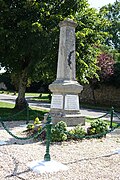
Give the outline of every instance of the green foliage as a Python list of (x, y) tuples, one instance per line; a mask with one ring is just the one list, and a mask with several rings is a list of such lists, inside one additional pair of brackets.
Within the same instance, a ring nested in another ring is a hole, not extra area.
[(86, 8), (80, 9), (79, 10), (76, 14), (76, 19), (78, 24), (76, 35), (77, 43), (76, 41), (77, 46), (76, 48), (77, 54), (76, 52), (77, 66), (77, 77), (79, 81), (85, 83), (89, 83), (89, 79), (96, 77), (98, 80), (98, 76), (97, 71), (99, 68), (97, 65), (97, 57), (100, 51), (98, 47), (105, 42), (106, 37), (108, 37), (108, 33), (104, 31), (103, 32), (103, 27), (105, 27), (109, 26), (109, 21), (106, 21), (108, 20), (104, 18), (104, 14), (103, 13), (99, 14), (95, 9), (89, 8), (89, 6), (86, 6)]
[(81, 126), (79, 123), (76, 127), (72, 128), (69, 132), (70, 134), (72, 134), (68, 137), (68, 138), (72, 139), (70, 138), (74, 139), (74, 137), (72, 136), (71, 135), (74, 135), (79, 136), (86, 135), (85, 129), (82, 127)]
[[(36, 118), (35, 118), (33, 123), (29, 123), (27, 126), (27, 128), (26, 132), (28, 132), (28, 134), (35, 134), (36, 132), (40, 132), (42, 129), (42, 123), (37, 116)], [(38, 138), (40, 138), (45, 139), (45, 135), (46, 135), (45, 131), (43, 131), (42, 134), (40, 134)]]
[[(108, 129), (108, 124), (105, 122), (99, 119), (98, 119), (91, 122), (91, 126), (87, 129), (87, 133), (86, 130), (79, 124), (73, 128), (71, 130), (67, 131), (67, 124), (63, 121), (58, 122), (56, 125), (52, 126), (51, 133), (51, 142), (60, 142), (72, 139), (80, 139), (80, 136), (82, 136), (96, 134), (102, 133), (107, 131)], [(38, 116), (34, 121), (34, 123), (33, 124), (29, 123), (27, 127), (27, 131), (30, 133), (35, 133), (39, 131), (41, 131), (42, 127), (41, 122), (40, 123)], [(46, 129), (39, 137), (45, 140), (46, 136)]]
[(106, 47), (108, 48), (107, 53), (109, 52), (113, 58), (115, 62), (114, 67), (114, 73), (111, 77), (108, 83), (114, 85), (112, 86), (120, 87), (120, 66), (119, 68), (120, 60), (120, 1), (118, 0), (116, 0), (113, 4), (109, 4), (105, 6), (100, 9), (100, 14), (101, 12), (103, 13), (104, 11), (104, 17), (110, 22), (110, 26), (107, 27), (103, 30), (110, 34), (106, 39), (106, 43), (104, 44), (108, 45)]
[(103, 10), (99, 13), (94, 9), (89, 7), (87, 0), (80, 1), (72, 0), (64, 0), (60, 1), (56, 0), (44, 1), (16, 0), (1, 0), (0, 3), (1, 11), (0, 22), (1, 32), (0, 30), (1, 47), (0, 51), (1, 57), (1, 66), (6, 68), (10, 73), (13, 73), (13, 77), (16, 77), (17, 81), (19, 85), (19, 97), (16, 102), (19, 104), (25, 103), (24, 99), (26, 87), (28, 83), (28, 79), (35, 81), (39, 81), (41, 79), (48, 83), (54, 80), (55, 78), (57, 63), (58, 52), (59, 30), (58, 23), (68, 17), (75, 20), (78, 25), (76, 29), (76, 39), (77, 77), (78, 80), (83, 83), (88, 83), (90, 78), (97, 77), (98, 79), (97, 69), (98, 71), (97, 60), (97, 56), (99, 52), (98, 46), (104, 43), (108, 34), (106, 30), (110, 24), (105, 17), (105, 13)]
[[(51, 132), (51, 141), (54, 142), (58, 142), (67, 140), (67, 135), (63, 132), (67, 130), (66, 128), (67, 126), (65, 122), (61, 121), (59, 122), (54, 126), (52, 127)], [(27, 125), (27, 132), (31, 134), (31, 133), (33, 134), (39, 131), (41, 131), (42, 127), (42, 126), (41, 122), (37, 116), (34, 121), (34, 123), (31, 123)], [(46, 135), (46, 130), (38, 137), (42, 137), (42, 139), (45, 139)]]
[(103, 12), (104, 10), (105, 14), (105, 18), (109, 20), (110, 22), (110, 26), (108, 27), (106, 27), (106, 31), (110, 33), (109, 34), (112, 36), (107, 37), (106, 41), (107, 45), (108, 45), (115, 48), (120, 54), (120, 1), (118, 0), (116, 0), (113, 4), (109, 4), (106, 6), (102, 7), (100, 11)]
[(64, 121), (62, 121), (58, 122), (55, 126), (55, 128), (63, 131), (66, 131), (67, 125)]
[[(21, 108), (27, 106), (25, 99), (25, 93), (26, 87), (28, 83), (28, 79), (30, 78), (34, 80), (43, 79), (48, 82), (55, 77), (56, 69), (56, 65), (58, 44), (59, 34), (58, 23), (65, 18), (72, 15), (74, 16), (77, 8), (76, 0), (68, 0), (56, 1), (52, 0), (48, 1), (44, 0), (45, 1), (15, 0), (11, 0), (9, 1), (5, 0), (1, 0), (0, 3), (1, 10), (0, 23), (1, 30), (0, 33), (1, 46), (0, 50), (1, 58), (1, 66), (6, 68), (6, 70), (13, 74), (14, 77), (16, 78), (19, 85), (18, 98), (16, 101), (16, 107)], [(14, 79), (15, 83), (17, 81)]]
[(60, 1), (62, 2), (52, 0), (48, 2), (44, 1), (34, 1), (24, 0), (20, 1), (16, 0), (10, 1), (3, 0), (0, 1), (1, 9), (1, 25), (1, 53), (2, 57), (1, 58), (1, 62), (2, 66), (5, 66), (7, 70), (14, 72), (21, 73), (21, 71), (27, 68), (27, 72), (29, 73), (29, 76), (31, 76), (38, 66), (42, 67), (42, 74), (45, 73), (46, 67), (46, 63), (48, 66), (48, 58), (49, 60), (49, 68), (52, 63), (50, 63), (53, 59), (52, 53), (54, 50), (54, 57), (55, 55), (55, 50), (58, 37), (58, 29), (57, 27), (58, 23), (66, 17), (72, 15), (74, 15), (77, 7), (75, 0)]
[(33, 130), (34, 128), (34, 124), (29, 123), (27, 126), (27, 130)]
[(9, 91), (11, 90), (15, 90), (12, 84), (11, 83), (10, 74), (8, 73), (2, 73), (4, 74), (0, 74), (0, 82), (4, 82), (4, 83)]
[(108, 129), (108, 124), (102, 120), (100, 119), (99, 119), (92, 121), (90, 124), (90, 126), (87, 130), (87, 132), (89, 135), (102, 133), (107, 131)]
[(63, 132), (67, 130), (67, 128), (66, 130), (67, 126), (65, 122), (61, 121), (59, 122), (53, 127), (52, 126), (51, 135), (51, 141), (54, 142), (58, 142), (67, 140), (67, 135)]
[(37, 116), (36, 118), (35, 118), (33, 123), (29, 123), (27, 126), (28, 131), (29, 130), (33, 130), (37, 128), (38, 129), (42, 127), (42, 123)]
[(97, 50), (96, 46), (102, 43), (107, 35), (106, 32), (101, 31), (101, 27), (107, 26), (107, 20), (103, 18), (103, 13), (99, 14), (95, 9), (90, 8), (86, 0), (80, 1), (72, 0), (58, 1), (50, 0), (49, 3), (45, 1), (30, 1), (26, 0), (20, 1), (16, 0), (12, 1), (1, 0), (1, 13), (2, 11), (1, 22), (1, 52), (2, 56), (1, 60), (2, 66), (5, 66), (8, 70), (19, 74), (24, 68), (27, 72), (28, 76), (35, 80), (39, 78), (39, 80), (43, 78), (45, 81), (49, 82), (55, 78), (57, 60), (58, 52), (58, 48), (59, 32), (58, 23), (68, 17), (73, 19), (77, 21), (78, 25), (76, 30), (77, 42), (77, 76), (80, 81), (84, 82), (88, 82), (88, 77), (91, 77), (95, 74), (97, 77), (96, 68), (97, 70), (96, 62)]
[(41, 122), (37, 116), (34, 121), (35, 126), (37, 124), (41, 124)]

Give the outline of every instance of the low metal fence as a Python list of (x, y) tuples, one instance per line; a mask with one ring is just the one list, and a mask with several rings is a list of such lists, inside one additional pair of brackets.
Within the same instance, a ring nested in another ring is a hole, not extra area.
[[(52, 123), (52, 119), (49, 113), (46, 120), (46, 122), (43, 126), (41, 130), (42, 131), (38, 131), (34, 134), (26, 137), (19, 137), (11, 132), (9, 128), (5, 125), (5, 121), (7, 121), (7, 119), (1, 118), (0, 121), (4, 129), (13, 137), (20, 140), (28, 140), (33, 138), (37, 138), (40, 135), (45, 131), (46, 131), (46, 152), (44, 156), (44, 160), (46, 161), (50, 161), (51, 160), (50, 153), (51, 134)], [(120, 127), (120, 123), (117, 123), (114, 127), (113, 124), (113, 117), (116, 116), (120, 121), (120, 119), (119, 115), (115, 112), (113, 107), (112, 107), (110, 112), (109, 112), (102, 116), (94, 118), (88, 118), (92, 120), (93, 120), (102, 118), (108, 115), (109, 113), (110, 115), (110, 126), (108, 130), (104, 132), (98, 134), (88, 135), (83, 135), (81, 136), (72, 134), (68, 131), (67, 130), (63, 132), (69, 136), (79, 139), (85, 139), (98, 138), (102, 137), (111, 132), (117, 128)], [(28, 124), (29, 120), (27, 116), (27, 121), (26, 121)], [(27, 115), (28, 117), (28, 112)]]

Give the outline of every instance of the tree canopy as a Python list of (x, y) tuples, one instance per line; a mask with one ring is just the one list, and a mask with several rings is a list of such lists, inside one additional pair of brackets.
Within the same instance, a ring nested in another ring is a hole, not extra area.
[(112, 35), (110, 36), (106, 39), (106, 44), (115, 48), (120, 54), (120, 1), (118, 0), (116, 0), (113, 4), (109, 4), (107, 5), (102, 7), (100, 11), (105, 13), (105, 18), (109, 20), (110, 22), (110, 26), (108, 27), (106, 27), (106, 31), (110, 33), (108, 34)]
[(60, 4), (59, 1), (40, 1), (32, 0), (34, 1), (26, 0), (9, 0), (11, 1), (4, 0), (0, 1), (1, 9), (1, 43), (2, 49), (1, 47), (2, 56), (1, 63), (7, 70), (17, 72), (21, 72), (21, 68), (23, 70), (27, 68), (31, 73), (38, 61), (44, 62), (45, 57), (49, 54), (50, 47), (54, 44), (54, 38), (52, 37), (57, 26), (60, 20), (61, 20), (68, 15), (74, 12), (76, 8), (75, 5), (76, 0), (70, 1), (65, 2), (62, 0)]
[(109, 83), (117, 87), (120, 87), (120, 1), (118, 0), (116, 0), (113, 4), (109, 4), (101, 8), (100, 12), (104, 12), (105, 16), (105, 18), (109, 20), (110, 24), (110, 25), (108, 28), (107, 26), (105, 31), (109, 32), (110, 36), (106, 38), (106, 48), (104, 45), (104, 47), (107, 51), (113, 58), (115, 62), (114, 65), (114, 74), (111, 76), (110, 81)]
[(101, 10), (100, 14), (97, 10), (89, 7), (87, 0), (60, 0), (62, 1), (56, 0), (45, 0), (41, 1), (37, 0), (1, 0), (0, 3), (1, 10), (0, 23), (1, 30), (0, 32), (1, 46), (0, 51), (1, 55), (1, 59), (0, 63), (12, 74), (16, 77), (19, 83), (19, 90), (18, 97), (16, 101), (16, 107), (20, 108), (26, 106), (25, 97), (25, 92), (28, 79), (29, 78), (39, 79), (43, 78), (49, 81), (55, 78), (58, 52), (59, 30), (58, 23), (68, 17), (75, 20), (78, 25), (76, 29), (76, 47), (77, 69), (77, 79), (81, 82), (88, 82), (89, 78), (96, 76), (97, 78), (97, 74), (96, 72), (98, 68), (97, 63), (97, 57), (99, 50), (99, 46), (104, 43), (108, 34), (106, 31), (109, 25), (109, 22), (107, 18), (105, 18), (105, 12)]
[[(27, 83), (28, 77), (31, 77), (36, 68), (37, 63), (39, 63), (39, 69), (43, 68), (41, 72), (46, 70), (46, 62), (48, 64), (47, 68), (53, 70), (56, 53), (56, 46), (58, 39), (57, 35), (59, 30), (57, 26), (59, 22), (68, 16), (75, 14), (77, 7), (76, 0), (59, 1), (49, 0), (40, 1), (36, 0), (6, 0), (1, 0), (0, 3), (1, 10), (0, 23), (1, 30), (0, 32), (1, 46), (0, 50), (1, 54), (1, 65), (7, 69), (10, 72), (15, 74), (19, 82), (19, 92), (17, 105), (22, 107), (22, 104), (26, 104), (24, 96), (25, 96), (25, 91)], [(48, 58), (52, 55), (50, 59)]]
[(76, 15), (77, 23), (78, 21), (78, 26), (76, 34), (77, 40), (77, 76), (80, 81), (81, 82), (85, 83), (87, 82), (88, 83), (90, 78), (96, 77), (98, 78), (97, 72), (98, 68), (97, 63), (97, 57), (100, 52), (100, 48), (101, 44), (105, 43), (106, 38), (108, 35), (109, 34), (105, 31), (104, 31), (103, 27), (105, 28), (109, 26), (109, 22), (108, 20), (104, 18), (104, 13), (99, 13), (96, 9), (90, 8), (88, 5), (82, 10), (82, 12), (80, 8)]

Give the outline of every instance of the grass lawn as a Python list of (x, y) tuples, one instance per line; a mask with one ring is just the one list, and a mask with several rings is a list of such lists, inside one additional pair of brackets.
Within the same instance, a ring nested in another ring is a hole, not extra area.
[(10, 108), (10, 109), (14, 108), (14, 104), (10, 103), (2, 102), (0, 102), (0, 109), (3, 108)]
[(13, 119), (13, 121), (17, 120), (15, 121), (20, 120), (25, 120), (25, 121), (29, 120), (33, 120), (37, 117), (38, 117), (42, 120), (43, 120), (44, 114), (49, 111), (45, 110), (41, 110), (37, 108), (36, 109), (34, 108), (24, 109), (23, 111), (19, 111), (15, 109), (14, 108), (14, 104), (8, 103), (0, 102), (0, 119), (3, 120), (8, 120), (12, 121)]

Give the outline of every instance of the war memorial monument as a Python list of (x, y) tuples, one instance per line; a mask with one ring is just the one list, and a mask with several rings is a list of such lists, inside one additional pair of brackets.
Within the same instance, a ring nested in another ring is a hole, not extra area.
[(79, 105), (79, 95), (83, 89), (82, 85), (79, 84), (76, 79), (76, 70), (75, 49), (75, 29), (77, 25), (73, 20), (68, 19), (59, 23), (60, 31), (59, 49), (58, 56), (57, 75), (56, 79), (53, 83), (49, 85), (49, 88), (52, 93), (52, 98), (50, 112), (52, 118), (52, 122), (55, 124), (60, 121), (62, 121), (66, 122), (68, 126), (73, 126), (79, 124), (84, 124), (84, 117), (81, 116)]

